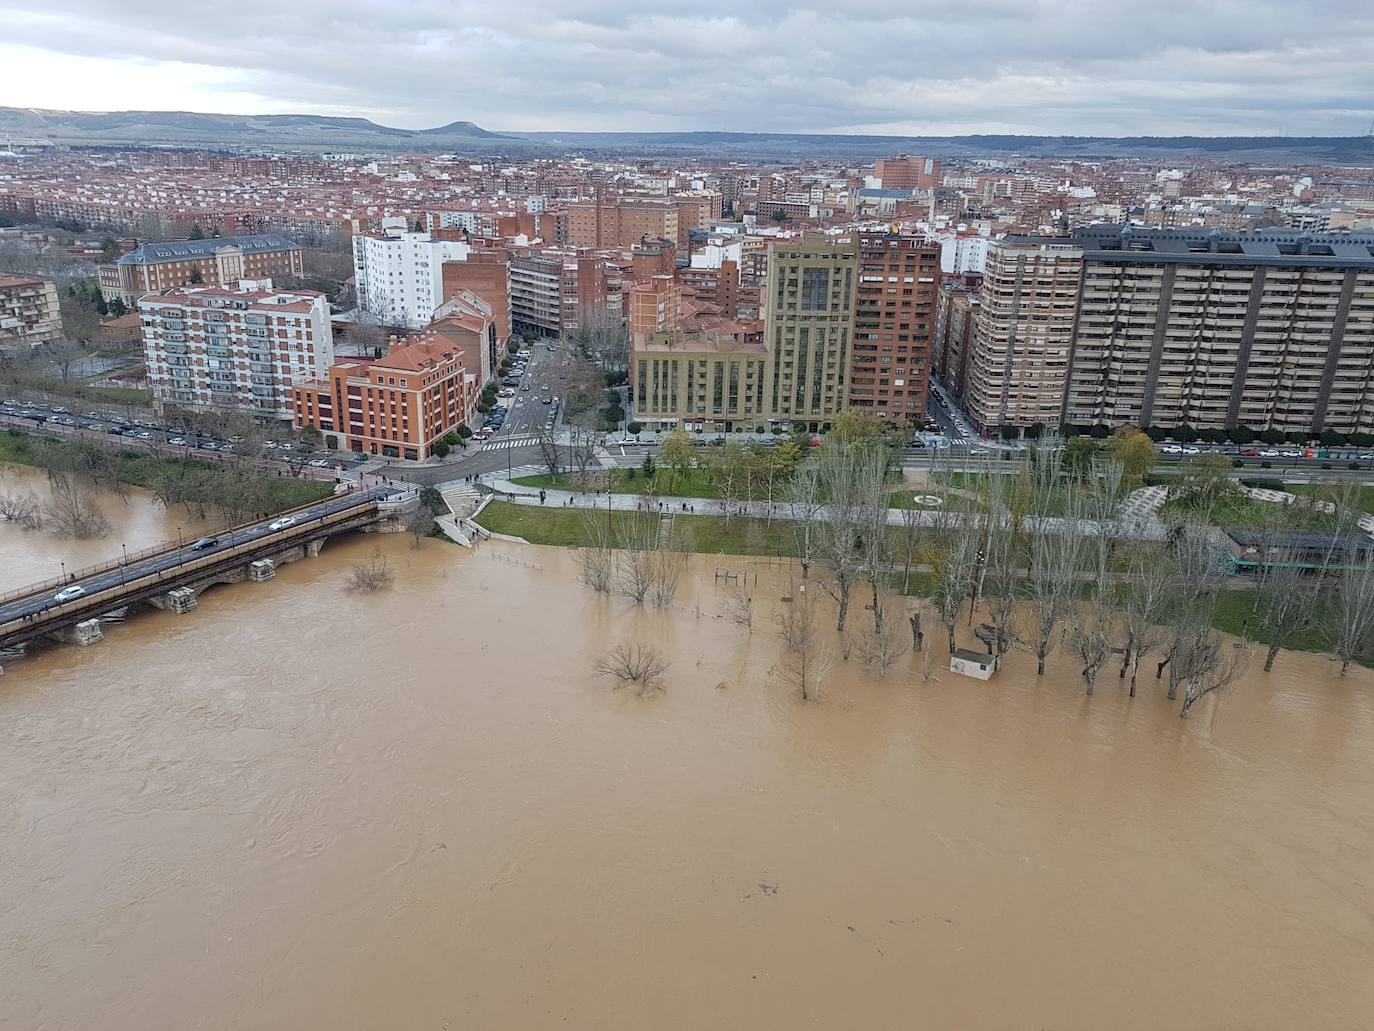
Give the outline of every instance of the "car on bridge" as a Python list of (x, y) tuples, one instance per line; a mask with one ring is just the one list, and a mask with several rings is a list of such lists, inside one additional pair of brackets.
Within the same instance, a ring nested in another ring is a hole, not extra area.
[(274, 531), (279, 531), (289, 527), (295, 525), (297, 521), (295, 517), (287, 515), (280, 518), (270, 523), (268, 529)]
[(218, 538), (210, 536), (198, 538), (189, 548), (194, 551), (199, 551), (206, 550), (215, 546), (219, 543)]
[(85, 588), (77, 584), (63, 589), (54, 596), (54, 602), (61, 604), (73, 600), (85, 594)]

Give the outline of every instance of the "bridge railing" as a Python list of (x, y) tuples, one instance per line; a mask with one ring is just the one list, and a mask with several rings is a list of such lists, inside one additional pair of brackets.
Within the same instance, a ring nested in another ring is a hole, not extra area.
[[(123, 552), (116, 558), (84, 567), (68, 569), (65, 574), (41, 581), (35, 582), (0, 595), (0, 605), (74, 582), (79, 582), (91, 576), (107, 572), (171, 551), (178, 550), (202, 535), (197, 534), (183, 540), (162, 542), (137, 551)], [(211, 536), (224, 536), (258, 524), (265, 521), (257, 518), (207, 532)], [(273, 514), (273, 518), (318, 506), (332, 500), (329, 496)], [(344, 494), (333, 497), (340, 498), (349, 496)]]

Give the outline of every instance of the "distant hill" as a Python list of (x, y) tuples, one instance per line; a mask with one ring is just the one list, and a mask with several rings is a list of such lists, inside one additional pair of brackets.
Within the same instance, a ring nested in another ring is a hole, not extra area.
[(493, 132), (463, 120), (424, 130), (397, 129), (365, 119), (302, 114), (240, 115), (182, 112), (82, 112), (0, 107), (0, 145), (9, 136), (69, 145), (129, 145), (311, 151), (339, 149), (375, 152), (481, 152), (521, 156), (572, 152), (779, 160), (832, 157), (865, 160), (905, 151), (938, 157), (1062, 157), (1083, 159), (1137, 157), (1161, 160), (1207, 158), (1254, 163), (1319, 163), (1374, 166), (1374, 137), (1093, 137), (1006, 135), (926, 136), (819, 134), (708, 131), (678, 132)]
[(831, 156), (873, 158), (905, 151), (936, 157), (1064, 157), (1090, 159), (1134, 157), (1171, 158), (1204, 157), (1254, 162), (1324, 163), (1374, 165), (1374, 137), (1093, 137), (1006, 135), (924, 136), (754, 133), (697, 131), (673, 133), (597, 132), (535, 132), (517, 134), (563, 150), (577, 149), (653, 153), (709, 154), (732, 157), (783, 158)]
[(7, 136), (49, 140), (55, 144), (82, 145), (134, 145), (187, 147), (273, 148), (287, 150), (353, 149), (382, 151), (415, 150), (437, 153), (448, 149), (526, 151), (542, 149), (540, 144), (488, 131), (468, 121), (456, 121), (442, 127), (425, 130), (408, 130), (383, 126), (367, 119), (298, 114), (270, 115), (235, 115), (186, 112), (127, 111), (119, 112), (80, 112), (0, 107), (0, 143)]

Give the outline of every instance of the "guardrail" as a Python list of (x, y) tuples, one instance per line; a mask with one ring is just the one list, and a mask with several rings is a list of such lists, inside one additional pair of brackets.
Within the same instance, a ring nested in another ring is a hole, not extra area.
[[(0, 595), (0, 605), (49, 590), (60, 585), (81, 581), (89, 577), (134, 564), (149, 558), (179, 550), (197, 538), (193, 537), (189, 540), (167, 541), (133, 552), (124, 552), (117, 558), (85, 567), (71, 569), (64, 575), (33, 583)], [(213, 531), (213, 536), (225, 536), (262, 523), (263, 519), (254, 519), (234, 524)], [(312, 509), (328, 502), (330, 498), (323, 498), (276, 513), (272, 518)], [(409, 496), (410, 491), (402, 491), (393, 496), (397, 499)], [(389, 500), (373, 498), (374, 503)]]

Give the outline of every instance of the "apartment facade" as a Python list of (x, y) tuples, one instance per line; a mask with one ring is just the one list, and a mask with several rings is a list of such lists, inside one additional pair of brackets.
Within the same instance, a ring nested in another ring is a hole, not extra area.
[(0, 349), (25, 347), (32, 348), (61, 339), (63, 331), (59, 301), (55, 285), (50, 281), (31, 277), (0, 274)]
[(1075, 237), (1085, 250), (1081, 294), (1061, 418), (1064, 423), (1209, 428), (1246, 427), (1317, 434), (1325, 430), (1368, 432), (1374, 424), (1374, 235), (1314, 235), (1283, 231), (1248, 233), (1143, 230), (1113, 226), (1082, 229)]
[(430, 234), (391, 227), (378, 234), (357, 235), (352, 240), (358, 307), (386, 324), (418, 329), (428, 324), (434, 311), (443, 303), (444, 262), (464, 262), (472, 249), (468, 243), (458, 240), (437, 239)]
[(941, 277), (939, 247), (910, 236), (877, 233), (857, 235), (858, 269), (848, 393), (848, 405), (888, 421), (904, 423), (919, 421), (926, 410)]
[(331, 367), (324, 378), (296, 386), (292, 392), (293, 423), (297, 428), (314, 427), (322, 433), (326, 446), (365, 454), (419, 461), (431, 456), (434, 444), (462, 424), (475, 405), (480, 389), (477, 376), (465, 368), (462, 351), (449, 345), (440, 335), (428, 335), (423, 339), (395, 348), (380, 360), (349, 359)]
[(1055, 425), (1059, 424), (1069, 363), (1084, 250), (1073, 239), (1009, 237), (990, 246), (978, 307), (974, 311), (968, 354), (956, 383), (962, 382), (961, 399), (967, 415), (977, 428), (986, 432), (1005, 426)]
[(293, 415), (292, 388), (295, 383), (324, 377), (334, 358), (329, 306), (323, 294), (313, 291), (277, 291), (265, 283), (245, 283), (240, 289), (212, 288), (173, 290), (146, 296), (138, 302), (148, 376), (155, 404), (210, 409), (238, 409), (263, 417), (289, 419)]
[(667, 239), (683, 245), (679, 238), (679, 207), (673, 200), (639, 200), (617, 198), (612, 200), (599, 200), (569, 205), (567, 221), (567, 242), (574, 247), (629, 249), (643, 239)]
[(779, 243), (772, 248), (766, 291), (765, 341), (772, 356), (769, 395), (776, 418), (822, 430), (848, 404), (849, 374), (858, 272), (856, 243), (850, 238), (810, 235)]
[(170, 289), (201, 286), (228, 288), (243, 280), (257, 280), (303, 274), (302, 248), (284, 236), (270, 234), (258, 235), (153, 243), (147, 243), (99, 270), (99, 284), (106, 302), (118, 298), (131, 307), (144, 295)]

